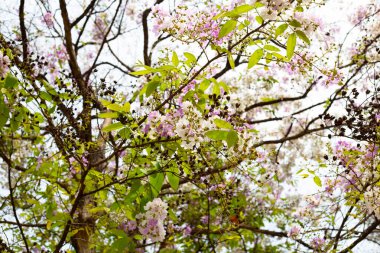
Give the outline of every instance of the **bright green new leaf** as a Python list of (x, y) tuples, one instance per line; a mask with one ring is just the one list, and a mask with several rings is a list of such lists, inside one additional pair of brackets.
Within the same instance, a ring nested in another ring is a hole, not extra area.
[(301, 27), (301, 23), (298, 21), (294, 19), (290, 21), (289, 24), (290, 25), (294, 27), (298, 27), (297, 28)]
[(220, 30), (218, 37), (218, 38), (222, 38), (224, 37), (234, 30), (237, 24), (237, 21), (232, 19), (230, 20), (229, 20), (224, 24)]
[(179, 60), (178, 56), (175, 51), (173, 51), (172, 60), (173, 65), (177, 67), (179, 64)]
[(196, 58), (193, 54), (186, 52), (185, 51), (184, 55), (187, 59), (187, 61), (185, 63), (189, 66), (195, 62), (196, 62)]
[(302, 31), (298, 30), (296, 32), (297, 36), (301, 39), (306, 43), (309, 45), (310, 45), (310, 41), (306, 34)]
[(215, 119), (214, 121), (215, 125), (219, 128), (226, 129), (233, 129), (233, 126), (228, 122), (221, 119)]
[(265, 6), (266, 5), (260, 2), (257, 2), (253, 4), (253, 7), (256, 8), (260, 8)]
[(248, 63), (248, 69), (249, 69), (256, 65), (260, 60), (263, 56), (263, 49), (257, 49), (250, 57)]
[(206, 91), (208, 87), (209, 87), (211, 82), (209, 81), (211, 80), (205, 79), (200, 83), (199, 88), (200, 90), (204, 92), (205, 91)]
[(211, 139), (216, 140), (227, 140), (227, 138), (229, 131), (221, 130), (210, 130), (205, 133), (205, 135)]
[(146, 92), (146, 96), (149, 97), (156, 89), (160, 83), (160, 82), (156, 80), (154, 80), (150, 81), (147, 85)]
[(103, 132), (108, 132), (120, 129), (124, 127), (124, 125), (120, 122), (116, 122), (118, 123), (114, 123), (107, 126), (102, 129)]
[(124, 127), (126, 128), (121, 129), (118, 133), (119, 136), (124, 139), (128, 139), (130, 137), (131, 131), (129, 127)]
[(100, 118), (116, 118), (118, 117), (118, 113), (114, 112), (104, 112), (106, 113), (101, 113), (97, 116)]
[(263, 24), (264, 20), (261, 16), (256, 16), (256, 18), (255, 18), (257, 22), (261, 25)]
[(239, 137), (238, 139), (238, 135), (236, 131), (232, 130), (231, 132), (230, 130), (227, 136), (227, 141), (226, 139), (227, 143), (229, 149), (230, 148), (237, 144)]
[(125, 110), (125, 108), (118, 104), (113, 103), (109, 101), (102, 99), (99, 101), (103, 104), (102, 105), (109, 109), (113, 111), (120, 112), (126, 111)]
[(231, 11), (228, 12), (226, 16), (231, 17), (235, 17), (247, 12), (248, 12), (255, 8), (253, 5), (244, 4), (246, 5), (242, 5), (237, 7)]
[(288, 27), (288, 24), (283, 24), (279, 26), (278, 26), (275, 31), (275, 36), (277, 37), (285, 32), (285, 31)]
[(123, 111), (123, 107), (118, 104), (113, 103), (109, 103), (111, 104), (106, 105), (107, 108), (114, 111), (119, 112)]
[(145, 70), (136, 71), (129, 73), (132, 75), (139, 76), (149, 74), (153, 72), (152, 70), (147, 70), (147, 69)]
[(235, 62), (233, 57), (231, 53), (229, 52), (227, 52), (228, 61), (232, 69), (236, 68), (235, 67)]
[(264, 49), (270, 51), (278, 52), (281, 50), (277, 47), (272, 45), (266, 45), (265, 44)]
[(298, 6), (294, 9), (298, 12), (303, 12), (304, 10), (305, 9), (301, 6)]
[(292, 33), (289, 37), (287, 41), (287, 58), (290, 60), (292, 57), (293, 56), (296, 44), (296, 34), (294, 33)]
[(313, 181), (314, 179), (314, 181), (317, 186), (322, 187), (322, 183), (320, 178), (318, 176), (314, 176)]
[(123, 105), (123, 111), (127, 113), (130, 111), (130, 104), (131, 103), (127, 102)]

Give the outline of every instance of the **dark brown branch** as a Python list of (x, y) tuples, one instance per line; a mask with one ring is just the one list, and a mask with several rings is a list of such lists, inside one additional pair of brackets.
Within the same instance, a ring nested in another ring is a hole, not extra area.
[(19, 229), (26, 248), (26, 250), (28, 253), (30, 252), (27, 240), (23, 230), (23, 228), (18, 218), (16, 207), (16, 204), (14, 198), (14, 190), (12, 186), (11, 168), (12, 167), (8, 166), (8, 184), (10, 195), (10, 200), (14, 217), (16, 221), (16, 223)]
[(27, 46), (28, 41), (26, 32), (25, 21), (25, 15), (24, 10), (25, 4), (25, 0), (20, 0), (19, 13), (19, 17), (21, 34), (23, 51), (23, 61), (25, 62), (27, 61), (28, 53), (28, 44)]
[(249, 111), (255, 108), (264, 106), (271, 105), (284, 102), (295, 101), (300, 100), (306, 98), (309, 93), (315, 85), (317, 81), (313, 81), (307, 88), (305, 92), (302, 95), (294, 97), (288, 97), (276, 99), (269, 101), (265, 101), (254, 104), (249, 106), (244, 109), (244, 113), (245, 112)]
[[(150, 13), (152, 10), (153, 9), (149, 8), (143, 11), (142, 15), (143, 34), (144, 41), (143, 50), (144, 60), (144, 64), (148, 66), (152, 65), (151, 64), (151, 60), (149, 56), (148, 48), (149, 44), (149, 34), (148, 21), (148, 17)], [(156, 5), (161, 3), (165, 0), (158, 0), (155, 2), (155, 6)]]
[[(22, 227), (33, 227), (46, 228), (46, 224), (41, 224), (25, 223), (19, 223)], [(18, 225), (18, 223), (17, 222), (4, 220), (0, 220), (0, 224), (7, 224), (14, 225)]]
[(71, 31), (71, 26), (65, 0), (60, 0), (59, 2), (60, 4), (61, 14), (63, 21), (65, 34), (64, 39), (65, 37), (66, 49), (70, 59), (69, 62), (70, 68), (75, 79), (79, 86), (81, 94), (84, 98), (88, 96), (87, 90), (85, 86), (84, 82), (82, 78), (81, 71), (76, 58), (76, 54), (74, 50), (73, 45)]
[(347, 247), (341, 251), (339, 252), (342, 253), (346, 253), (351, 252), (354, 247), (362, 241), (373, 231), (380, 225), (380, 220), (376, 219), (376, 221), (371, 224), (366, 230), (364, 230), (358, 238), (359, 239), (357, 239)]
[(340, 238), (341, 233), (344, 227), (344, 226), (348, 219), (351, 214), (352, 210), (354, 209), (354, 205), (350, 207), (345, 216), (342, 222), (335, 238), (334, 246), (333, 249), (335, 250), (337, 249)]
[(88, 6), (86, 8), (82, 14), (71, 23), (71, 28), (78, 24), (94, 7), (97, 0), (92, 0)]
[[(275, 237), (289, 238), (287, 234), (288, 233), (274, 231), (253, 227), (249, 225), (243, 224), (241, 224), (236, 227), (234, 227), (230, 229), (222, 229), (211, 231), (207, 229), (199, 229), (197, 228), (192, 231), (192, 234), (219, 234), (219, 235), (223, 234), (227, 232), (233, 232), (238, 230), (239, 229), (245, 229), (257, 234), (262, 234), (270, 236)], [(295, 241), (301, 244), (307, 248), (310, 249), (314, 249), (310, 245), (303, 241), (299, 239), (295, 239)]]

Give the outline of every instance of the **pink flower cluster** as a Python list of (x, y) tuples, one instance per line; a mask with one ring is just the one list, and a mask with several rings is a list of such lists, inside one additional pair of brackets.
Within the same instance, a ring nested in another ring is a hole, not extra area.
[(105, 17), (96, 17), (94, 23), (92, 34), (92, 36), (93, 40), (97, 42), (101, 42), (103, 41), (107, 31), (107, 25), (105, 19)]
[(325, 239), (318, 237), (316, 237), (312, 239), (311, 244), (313, 248), (317, 250), (321, 250), (323, 246), (325, 243)]
[(7, 55), (3, 55), (3, 53), (4, 52), (0, 51), (0, 78), (4, 78), (9, 70), (10, 60), (8, 56)]
[(152, 12), (155, 18), (155, 22), (153, 32), (157, 35), (161, 32), (166, 32), (171, 34), (178, 39), (186, 43), (197, 42), (201, 43), (204, 47), (209, 42), (220, 46), (223, 42), (228, 40), (228, 36), (222, 38), (218, 38), (220, 27), (220, 23), (212, 18), (218, 14), (217, 9), (211, 7), (206, 10), (198, 11), (194, 8), (190, 8), (186, 6), (178, 6), (176, 13), (170, 13), (163, 9), (160, 5), (156, 5), (152, 8)]
[(368, 6), (360, 6), (356, 11), (354, 14), (349, 16), (349, 20), (352, 24), (356, 25), (357, 24), (363, 20), (365, 19), (368, 14), (368, 10), (369, 10)]
[(148, 202), (144, 208), (146, 211), (145, 213), (136, 215), (136, 217), (138, 220), (138, 229), (142, 236), (146, 239), (150, 239), (153, 243), (156, 242), (163, 241), (165, 238), (166, 232), (163, 224), (167, 216), (167, 211), (168, 205), (159, 198), (156, 198), (150, 202)]
[(48, 54), (47, 53), (46, 59), (47, 63), (48, 63), (45, 70), (49, 73), (50, 73), (52, 81), (54, 81), (56, 77), (57, 77), (59, 73), (59, 69), (61, 69), (68, 59), (68, 55), (65, 46), (62, 45), (58, 47), (53, 47), (52, 52)]
[(48, 28), (52, 28), (54, 26), (53, 15), (51, 12), (47, 12), (47, 14), (46, 12), (42, 18), (42, 22), (45, 23)]
[(299, 226), (292, 226), (287, 235), (289, 237), (293, 239), (296, 239), (300, 233), (301, 229)]

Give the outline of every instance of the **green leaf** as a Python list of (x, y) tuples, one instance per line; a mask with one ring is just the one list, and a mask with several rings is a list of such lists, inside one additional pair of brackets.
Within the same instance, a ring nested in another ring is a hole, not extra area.
[(219, 128), (226, 129), (233, 129), (233, 126), (228, 122), (221, 119), (215, 119), (214, 121), (215, 125)]
[(281, 51), (279, 48), (272, 45), (265, 45), (264, 48), (265, 50), (277, 52)]
[(255, 18), (258, 23), (258, 24), (262, 25), (264, 21), (264, 19), (260, 16), (256, 16), (256, 18)]
[(220, 30), (218, 37), (218, 38), (222, 38), (224, 37), (234, 30), (237, 24), (237, 21), (232, 19), (230, 20), (229, 20), (224, 24)]
[(149, 178), (149, 180), (154, 197), (158, 196), (159, 193), (161, 189), (165, 178), (164, 173), (158, 173), (154, 175), (151, 175)]
[(296, 44), (296, 34), (294, 33), (292, 33), (289, 37), (287, 41), (287, 58), (290, 60), (292, 57), (293, 56)]
[(294, 19), (290, 21), (289, 24), (290, 25), (294, 27), (298, 27), (297, 28), (301, 27), (301, 23), (298, 21)]
[(157, 88), (160, 83), (160, 82), (156, 80), (154, 80), (150, 81), (147, 85), (146, 92), (146, 96), (149, 97)]
[(5, 103), (2, 101), (0, 101), (0, 128), (3, 128), (8, 120), (9, 118), (9, 110)]
[(307, 44), (310, 45), (310, 41), (306, 34), (302, 31), (298, 30), (296, 32), (297, 36)]
[(107, 112), (103, 113), (99, 113), (98, 117), (101, 118), (116, 118), (118, 117), (118, 113), (114, 112)]
[(187, 59), (187, 61), (185, 63), (188, 65), (190, 65), (194, 63), (195, 61), (196, 63), (196, 58), (193, 54), (186, 52), (185, 51), (184, 55)]
[(13, 88), (17, 86), (18, 84), (18, 79), (10, 74), (7, 74), (6, 79), (5, 77), (5, 82), (4, 87), (7, 88)]
[(120, 122), (116, 122), (118, 123), (114, 123), (107, 126), (102, 129), (103, 132), (108, 132), (120, 129), (124, 127), (124, 125)]
[(44, 91), (40, 91), (40, 94), (39, 95), (41, 99), (46, 101), (51, 102), (52, 100), (52, 98), (50, 94)]
[(115, 119), (119, 117), (119, 113), (115, 112), (106, 112), (104, 113), (99, 113), (98, 116), (100, 118), (108, 118)]
[(257, 2), (253, 4), (253, 7), (256, 8), (264, 7), (266, 5), (260, 2)]
[(235, 62), (233, 57), (231, 53), (229, 52), (227, 52), (228, 61), (232, 69), (236, 68), (235, 67)]
[(112, 245), (111, 244), (112, 252), (119, 253), (126, 252), (126, 249), (134, 248), (135, 246), (135, 245), (132, 239), (128, 237), (123, 237), (114, 241)]
[(124, 127), (126, 128), (121, 129), (118, 133), (119, 136), (124, 139), (128, 139), (130, 136), (131, 131), (129, 127)]
[(304, 11), (303, 7), (299, 6), (298, 5), (295, 9), (295, 11), (299, 12), (303, 12)]
[(274, 52), (271, 52), (273, 53), (271, 54), (280, 60), (285, 60), (286, 57), (285, 57), (278, 53)]
[(172, 61), (173, 65), (177, 67), (179, 65), (179, 61), (178, 56), (174, 50), (172, 56)]
[(288, 24), (283, 24), (279, 26), (278, 26), (275, 31), (275, 36), (277, 37), (285, 32), (285, 31), (288, 27)]
[(205, 79), (200, 83), (199, 88), (200, 90), (204, 92), (205, 91), (206, 91), (208, 87), (209, 87), (211, 82), (209, 81), (211, 80)]
[(237, 144), (239, 137), (238, 139), (238, 135), (236, 131), (233, 130), (229, 132), (227, 136), (227, 141), (226, 139), (227, 143), (229, 149), (230, 148)]
[(238, 139), (238, 135), (236, 131), (232, 130), (227, 131), (225, 130), (212, 130), (206, 132), (206, 136), (214, 140), (224, 140), (226, 141), (229, 148), (233, 146), (237, 143)]
[(320, 178), (318, 176), (314, 176), (313, 181), (314, 179), (314, 181), (317, 186), (322, 187), (322, 183)]
[(229, 131), (221, 130), (210, 130), (205, 133), (206, 136), (213, 140), (226, 140), (228, 135)]
[(149, 74), (153, 72), (152, 70), (139, 70), (141, 71), (136, 71), (129, 73), (132, 75), (139, 76)]
[(177, 167), (175, 167), (171, 169), (171, 172), (166, 172), (166, 175), (169, 183), (173, 190), (177, 191), (179, 186), (179, 183), (180, 179), (178, 175), (179, 171)]
[(131, 103), (127, 102), (123, 105), (123, 111), (127, 113), (130, 111), (130, 104)]
[(263, 56), (263, 49), (257, 49), (250, 57), (248, 63), (248, 69), (249, 69), (256, 65), (260, 60)]
[(114, 111), (119, 112), (123, 111), (123, 107), (118, 104), (113, 103), (109, 103), (111, 104), (106, 105), (107, 108)]
[(255, 7), (251, 5), (245, 4), (246, 5), (242, 5), (237, 7), (231, 11), (228, 12), (226, 16), (231, 17), (235, 17), (247, 12), (248, 12), (255, 8)]

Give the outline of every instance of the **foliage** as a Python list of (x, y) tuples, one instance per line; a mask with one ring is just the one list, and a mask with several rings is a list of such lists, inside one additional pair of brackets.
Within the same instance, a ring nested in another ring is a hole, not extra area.
[[(0, 153), (3, 178), (0, 207), (2, 235), (1, 250), (12, 252), (68, 251), (85, 252), (349, 252), (363, 241), (376, 241), (380, 223), (379, 144), (380, 105), (379, 100), (379, 4), (374, 1), (357, 8), (349, 21), (350, 29), (341, 33), (312, 12), (334, 7), (333, 1), (290, 1), (276, 0), (215, 2), (211, 1), (132, 1), (90, 0), (80, 4), (73, 1), (36, 1), (36, 5), (8, 0), (0, 15)], [(315, 194), (297, 193), (310, 182)], [(15, 9), (17, 19), (7, 18)]]

